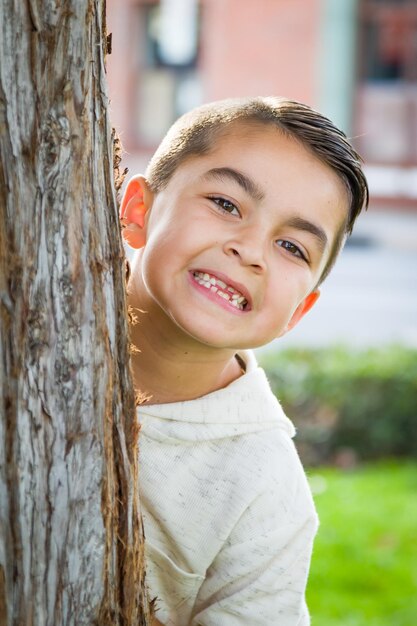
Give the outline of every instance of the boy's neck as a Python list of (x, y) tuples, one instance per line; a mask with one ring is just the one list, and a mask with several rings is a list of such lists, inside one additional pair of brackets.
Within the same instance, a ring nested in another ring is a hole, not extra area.
[(191, 400), (225, 387), (239, 377), (242, 373), (241, 367), (236, 359), (234, 350), (215, 349), (199, 344), (190, 338), (188, 344), (164, 333), (163, 326), (158, 324), (158, 320), (144, 312), (138, 312), (138, 321), (131, 329), (131, 338), (134, 345), (139, 351), (134, 350), (131, 359), (131, 367), (135, 388), (141, 395), (143, 404), (157, 404)]

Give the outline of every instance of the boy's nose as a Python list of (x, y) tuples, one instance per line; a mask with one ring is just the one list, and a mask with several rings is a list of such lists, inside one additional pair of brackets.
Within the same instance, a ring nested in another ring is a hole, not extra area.
[(242, 265), (249, 266), (258, 272), (262, 272), (265, 270), (266, 266), (264, 255), (264, 248), (261, 243), (254, 237), (248, 237), (231, 240), (226, 243), (224, 247), (226, 254), (236, 256)]

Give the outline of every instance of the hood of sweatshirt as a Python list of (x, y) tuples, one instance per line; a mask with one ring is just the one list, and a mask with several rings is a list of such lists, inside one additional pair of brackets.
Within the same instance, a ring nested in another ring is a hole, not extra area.
[(226, 387), (196, 399), (182, 402), (138, 406), (137, 413), (143, 434), (160, 440), (187, 441), (191, 442), (216, 439), (280, 428), (290, 437), (295, 436), (295, 429), (292, 423), (286, 416), (279, 402), (272, 392), (264, 371), (257, 364), (255, 357), (251, 351), (238, 353), (246, 365), (246, 372)]

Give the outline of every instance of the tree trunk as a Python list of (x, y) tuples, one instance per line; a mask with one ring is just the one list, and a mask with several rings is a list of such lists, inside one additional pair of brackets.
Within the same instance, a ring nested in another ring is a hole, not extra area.
[(143, 540), (137, 485), (137, 428), (129, 364), (122, 249), (113, 182), (113, 146), (108, 117), (104, 62), (106, 42), (105, 23), (105, 0), (0, 0), (0, 16), (0, 414), (0, 626), (121, 625), (147, 625), (150, 611), (144, 589)]

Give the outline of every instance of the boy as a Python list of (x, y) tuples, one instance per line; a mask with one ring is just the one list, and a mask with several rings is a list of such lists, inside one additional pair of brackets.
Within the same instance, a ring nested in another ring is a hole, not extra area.
[(305, 105), (274, 97), (215, 102), (188, 113), (174, 124), (148, 166), (146, 177), (136, 176), (128, 183), (120, 210), (125, 240), (137, 250), (128, 287), (129, 304), (138, 311), (138, 323), (132, 327), (132, 341), (141, 350), (132, 357), (133, 380), (143, 399), (138, 411), (141, 424), (140, 485), (146, 541), (147, 573), (151, 597), (157, 596), (158, 623), (174, 626), (267, 626), (306, 626), (309, 622), (304, 595), (317, 519), (307, 482), (292, 441), (294, 432), (249, 349), (263, 345), (293, 328), (319, 298), (319, 288), (369, 195), (358, 155), (331, 122)]

